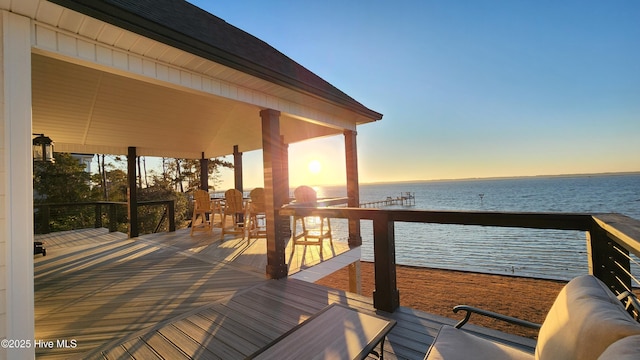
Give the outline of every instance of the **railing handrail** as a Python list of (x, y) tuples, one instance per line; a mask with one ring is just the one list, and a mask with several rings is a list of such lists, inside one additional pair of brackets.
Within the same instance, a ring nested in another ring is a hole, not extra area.
[(79, 206), (102, 205), (127, 205), (127, 202), (105, 201), (91, 201), (87, 202), (80, 202), (58, 203), (34, 203), (34, 207), (42, 207), (46, 206), (53, 207), (60, 207)]
[(606, 233), (610, 237), (614, 238), (619, 244), (623, 246), (629, 251), (640, 257), (640, 220), (629, 217), (619, 214), (614, 213), (612, 214), (599, 214), (593, 215), (593, 221), (594, 225)]
[(506, 227), (518, 227), (544, 229), (569, 230), (580, 230), (587, 231), (592, 228), (592, 214), (586, 213), (521, 212), (473, 211), (460, 211), (389, 209), (339, 207), (312, 207), (294, 204), (289, 204), (281, 207), (280, 214), (286, 216), (322, 216), (338, 218), (373, 220), (381, 214), (385, 214), (391, 221), (465, 225), (472, 225)]
[(601, 279), (615, 294), (631, 289), (631, 280), (629, 252), (640, 257), (640, 221), (620, 214), (558, 213), (540, 212), (500, 212), (478, 211), (447, 211), (388, 209), (371, 209), (340, 207), (310, 207), (303, 204), (288, 204), (279, 210), (280, 216), (320, 216), (334, 218), (344, 218), (352, 220), (373, 220), (375, 281), (374, 305), (377, 309), (392, 312), (399, 306), (399, 294), (396, 286), (395, 269), (395, 247), (394, 222), (411, 222), (445, 224), (527, 228), (563, 230), (577, 230), (587, 232), (587, 250), (589, 254), (589, 271)]
[(613, 237), (618, 243), (636, 255), (640, 257), (640, 220), (616, 213), (568, 213), (546, 212), (508, 212), (486, 211), (451, 211), (429, 210), (383, 209), (337, 207), (326, 207), (322, 208), (291, 204), (281, 207), (280, 215), (289, 216), (322, 216), (338, 218), (373, 220), (382, 213), (392, 221), (463, 225), (470, 225), (565, 230), (592, 231), (596, 228), (606, 232), (609, 237)]

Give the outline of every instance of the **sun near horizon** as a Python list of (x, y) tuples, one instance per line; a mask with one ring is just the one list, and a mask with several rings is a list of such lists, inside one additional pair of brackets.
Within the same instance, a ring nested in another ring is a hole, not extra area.
[(311, 160), (308, 165), (308, 169), (311, 174), (318, 174), (321, 172), (322, 168), (320, 161), (316, 160)]

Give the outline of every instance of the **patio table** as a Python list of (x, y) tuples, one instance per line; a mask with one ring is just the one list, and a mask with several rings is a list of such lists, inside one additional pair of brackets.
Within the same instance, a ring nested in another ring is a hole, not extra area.
[(276, 339), (266, 346), (250, 356), (246, 359), (276, 359), (280, 360), (293, 359), (364, 359), (381, 343), (379, 358), (383, 358), (384, 339), (397, 322), (374, 314), (369, 314), (338, 304), (332, 304)]

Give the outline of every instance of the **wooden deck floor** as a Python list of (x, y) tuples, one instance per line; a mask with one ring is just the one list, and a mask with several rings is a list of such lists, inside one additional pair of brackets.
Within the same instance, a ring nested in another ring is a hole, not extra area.
[[(200, 232), (190, 236), (187, 228), (171, 233), (161, 233), (145, 235), (139, 238), (139, 240), (181, 251), (190, 256), (207, 261), (222, 261), (247, 268), (264, 274), (267, 265), (266, 248), (266, 239), (261, 238), (248, 241), (246, 239), (236, 238), (227, 235), (224, 241), (220, 243), (220, 230), (216, 228), (212, 233)], [(292, 244), (288, 243), (286, 249), (286, 262), (289, 266), (290, 275), (310, 268), (351, 250), (346, 242), (334, 240), (332, 245), (325, 240), (321, 256), (319, 246), (296, 246), (296, 250), (292, 252)]]
[[(199, 234), (191, 238), (186, 231), (144, 236), (131, 240), (124, 235), (99, 229), (53, 234), (46, 239), (48, 253), (46, 257), (35, 256), (35, 303), (36, 339), (51, 341), (74, 339), (78, 347), (48, 349), (36, 348), (37, 357), (43, 359), (76, 357), (107, 358), (243, 358), (331, 303), (340, 303), (366, 311), (374, 311), (371, 297), (339, 291), (292, 278), (277, 281), (265, 279), (266, 250), (258, 251), (265, 241), (259, 239), (246, 246), (246, 240), (217, 241), (215, 235)], [(385, 347), (385, 357), (389, 359), (421, 359), (442, 323), (452, 324), (452, 320), (404, 308), (392, 314), (381, 314), (399, 321), (388, 337)], [(316, 247), (299, 248), (289, 259), (294, 272), (348, 252), (348, 247), (334, 242), (334, 247), (324, 250), (325, 257), (321, 260)], [(532, 341), (480, 328), (468, 327), (471, 331), (532, 346)]]

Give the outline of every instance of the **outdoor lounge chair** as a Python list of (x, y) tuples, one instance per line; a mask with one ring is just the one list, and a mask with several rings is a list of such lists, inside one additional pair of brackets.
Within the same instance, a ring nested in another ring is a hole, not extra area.
[[(292, 253), (295, 252), (295, 245), (316, 245), (320, 246), (320, 254), (322, 257), (323, 243), (324, 239), (328, 239), (332, 245), (332, 235), (330, 219), (327, 217), (294, 217), (294, 233), (292, 237), (293, 241), (293, 246)], [(294, 190), (294, 195), (296, 204), (308, 206), (317, 207), (317, 195), (315, 190), (308, 186), (300, 186)], [(301, 224), (300, 226), (301, 232), (297, 233), (297, 225), (299, 220)]]
[(193, 202), (194, 206), (192, 218), (190, 235), (193, 235), (197, 231), (211, 231), (213, 227), (212, 225), (213, 215), (211, 204), (211, 200), (208, 192), (200, 189), (193, 192)]
[[(425, 360), (478, 359), (542, 359), (578, 359), (582, 360), (601, 359), (640, 359), (640, 324), (623, 305), (621, 299), (636, 305), (639, 304), (632, 293), (626, 292), (617, 297), (597, 277), (590, 275), (583, 275), (572, 280), (562, 289), (541, 325), (488, 311), (466, 306), (455, 306), (454, 311), (467, 311), (465, 318), (453, 327), (448, 325), (443, 325), (425, 356)], [(511, 323), (539, 329), (534, 355), (511, 346), (474, 335), (462, 328), (473, 312)]]
[(250, 201), (247, 206), (248, 226), (247, 230), (248, 242), (252, 238), (266, 238), (266, 209), (264, 188), (255, 188), (250, 193)]
[[(227, 234), (242, 235), (242, 239), (244, 239), (246, 230), (245, 221), (245, 206), (242, 192), (236, 189), (230, 189), (225, 192), (225, 196), (223, 210), (222, 227), (221, 240), (224, 240), (224, 236)], [(229, 219), (231, 223), (229, 225)]]

